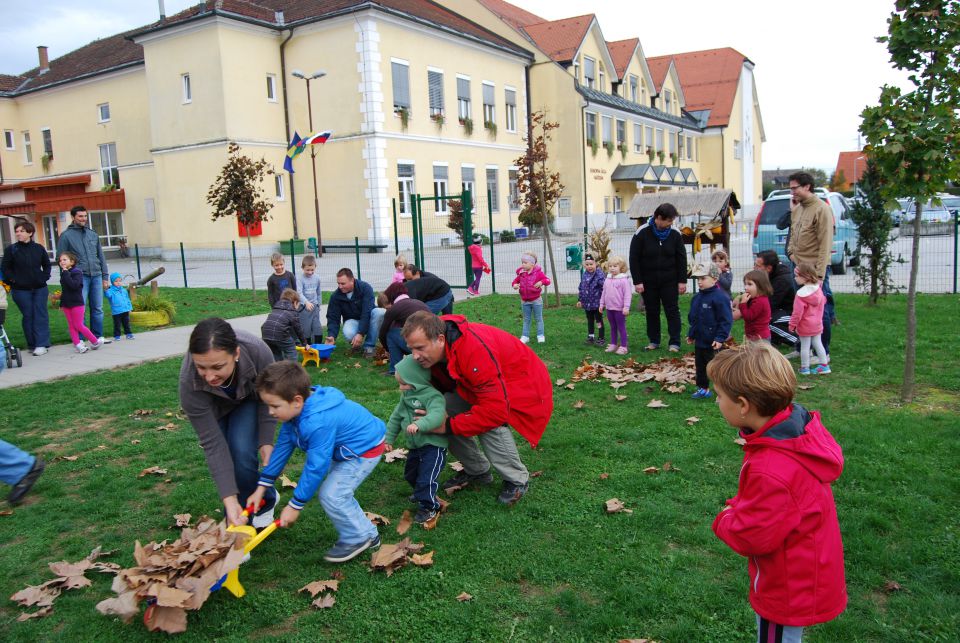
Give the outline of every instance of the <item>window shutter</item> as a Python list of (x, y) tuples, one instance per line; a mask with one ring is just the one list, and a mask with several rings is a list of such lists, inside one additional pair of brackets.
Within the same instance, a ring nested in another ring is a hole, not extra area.
[(584, 58), (584, 74), (585, 78), (591, 79), (595, 78), (595, 61), (589, 58)]
[(470, 183), (475, 182), (475, 168), (462, 167), (461, 171), (462, 173), (462, 182), (466, 183)]
[(511, 105), (516, 106), (516, 94), (515, 90), (506, 89), (505, 92), (505, 99), (506, 105)]
[(448, 166), (433, 166), (434, 180), (448, 180)]
[(405, 178), (414, 177), (414, 166), (411, 164), (398, 164), (398, 177)]
[(495, 105), (494, 93), (495, 89), (493, 85), (483, 84), (483, 101), (485, 105)]
[(410, 107), (410, 96), (408, 72), (408, 66), (393, 62), (392, 67), (394, 105), (398, 107)]
[(462, 78), (458, 78), (457, 81), (458, 99), (466, 100), (469, 101), (470, 97), (470, 80)]
[(428, 71), (428, 86), (429, 106), (432, 113), (441, 113), (444, 107), (443, 84), (443, 74), (435, 71)]

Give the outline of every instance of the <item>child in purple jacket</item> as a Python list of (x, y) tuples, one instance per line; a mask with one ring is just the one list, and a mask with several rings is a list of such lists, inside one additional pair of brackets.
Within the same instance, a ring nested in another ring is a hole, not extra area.
[(619, 355), (625, 355), (628, 351), (628, 342), (625, 319), (630, 311), (632, 296), (634, 290), (632, 282), (629, 278), (626, 261), (621, 256), (610, 256), (607, 264), (609, 272), (604, 282), (599, 307), (601, 315), (605, 309), (610, 326), (610, 344), (606, 347), (606, 352), (615, 352)]
[[(589, 345), (596, 344), (605, 345), (605, 330), (602, 314), (599, 310), (601, 297), (606, 276), (602, 270), (597, 270), (597, 265), (594, 256), (589, 253), (585, 255), (583, 265), (584, 269), (579, 286), (577, 307), (583, 309), (587, 317), (588, 335), (585, 343)], [(597, 333), (595, 338), (595, 324), (597, 328)]]
[(515, 278), (512, 283), (513, 288), (519, 291), (523, 317), (523, 327), (521, 341), (525, 344), (529, 342), (529, 335), (531, 316), (535, 314), (538, 331), (537, 339), (539, 343), (545, 343), (545, 333), (542, 313), (543, 307), (543, 301), (541, 295), (543, 288), (552, 283), (537, 264), (537, 255), (532, 252), (524, 252), (521, 257), (521, 267), (517, 269)]

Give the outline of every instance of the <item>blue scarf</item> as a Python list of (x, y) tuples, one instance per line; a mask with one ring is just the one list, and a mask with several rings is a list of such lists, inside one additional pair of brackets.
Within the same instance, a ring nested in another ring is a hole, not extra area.
[(671, 226), (661, 231), (654, 223), (651, 227), (655, 236), (659, 239), (661, 243), (667, 239), (671, 231)]

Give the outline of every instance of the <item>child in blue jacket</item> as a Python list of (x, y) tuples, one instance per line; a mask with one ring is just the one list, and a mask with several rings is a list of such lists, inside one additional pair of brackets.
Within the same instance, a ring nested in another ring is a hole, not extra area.
[(315, 493), (338, 533), (338, 540), (323, 558), (332, 563), (346, 562), (368, 549), (380, 547), (380, 539), (377, 529), (367, 517), (354, 496), (354, 492), (380, 461), (385, 448), (385, 424), (359, 404), (347, 399), (341, 391), (332, 387), (312, 386), (309, 376), (301, 365), (286, 360), (269, 365), (258, 375), (256, 383), (257, 393), (271, 415), (282, 423), (269, 463), (261, 470), (258, 488), (247, 500), (247, 505), (258, 506), (267, 488), (272, 487), (295, 449), (299, 448), (306, 453), (306, 461), (292, 499), (283, 510), (279, 519), (281, 527), (288, 527), (298, 519), (301, 510)]
[(695, 345), (696, 384), (698, 390), (691, 396), (696, 399), (709, 399), (712, 395), (709, 389), (709, 380), (706, 372), (707, 366), (729, 336), (733, 322), (730, 297), (717, 285), (720, 277), (720, 269), (713, 262), (707, 266), (696, 266), (691, 275), (697, 278), (699, 291), (693, 298), (688, 318), (689, 324), (687, 343)]
[(119, 272), (112, 272), (110, 276), (111, 286), (106, 290), (105, 295), (110, 304), (113, 321), (114, 340), (118, 342), (121, 338), (121, 326), (128, 340), (134, 339), (130, 325), (129, 317), (133, 308), (131, 300), (127, 291), (122, 284), (122, 278)]
[[(586, 344), (605, 345), (605, 332), (602, 314), (599, 310), (601, 297), (605, 280), (605, 274), (603, 270), (598, 268), (594, 255), (588, 253), (584, 256), (583, 265), (584, 271), (581, 275), (581, 279), (578, 290), (578, 298), (577, 307), (584, 310), (587, 320), (587, 335)], [(595, 337), (595, 326), (598, 331)]]

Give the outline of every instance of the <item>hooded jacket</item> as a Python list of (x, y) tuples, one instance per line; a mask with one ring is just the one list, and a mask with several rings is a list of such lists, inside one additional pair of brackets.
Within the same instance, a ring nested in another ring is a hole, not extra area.
[[(550, 280), (541, 269), (539, 265), (535, 265), (529, 272), (519, 267), (516, 272), (516, 276), (511, 285), (519, 285), (519, 294), (523, 302), (534, 302), (542, 296), (543, 289), (551, 284)], [(541, 287), (534, 287), (536, 282), (541, 282)]]
[(471, 265), (472, 269), (489, 269), (488, 265), (483, 256), (482, 246), (475, 243), (467, 247), (471, 257)]
[(97, 232), (87, 226), (82, 226), (72, 222), (62, 234), (56, 244), (58, 254), (69, 250), (78, 256), (77, 265), (85, 277), (100, 276), (103, 281), (108, 281), (108, 268)]
[(688, 337), (695, 339), (697, 348), (711, 348), (714, 341), (722, 343), (729, 337), (732, 326), (732, 315), (730, 299), (725, 292), (720, 289), (717, 284), (699, 291), (693, 298), (688, 318), (689, 324)]
[(739, 303), (738, 308), (741, 315), (744, 321), (746, 339), (753, 340), (770, 339), (771, 333), (769, 325), (771, 321), (771, 312), (769, 298), (763, 295), (751, 298), (745, 303)]
[(831, 620), (843, 611), (847, 603), (842, 542), (831, 485), (840, 475), (844, 462), (841, 448), (822, 424), (818, 411), (810, 412), (798, 404), (791, 404), (754, 433), (739, 433), (746, 442), (737, 493), (713, 521), (713, 530), (718, 537), (740, 555), (747, 557), (750, 580), (749, 599), (754, 610), (763, 618), (787, 626), (807, 626)]
[(600, 304), (604, 309), (612, 310), (618, 312), (630, 309), (634, 289), (628, 274), (624, 273), (620, 273), (616, 275), (607, 275), (603, 285), (603, 289)]
[(819, 284), (806, 284), (798, 290), (795, 297), (789, 326), (796, 329), (798, 336), (815, 336), (823, 333), (823, 314), (826, 298)]
[(455, 435), (476, 436), (508, 423), (535, 448), (551, 417), (553, 408), (552, 383), (546, 367), (534, 351), (514, 336), (498, 328), (484, 324), (469, 322), (461, 315), (445, 315), (440, 317), (445, 323), (445, 362), (436, 363), (431, 369), (432, 383), (441, 392), (457, 392), (472, 408), (447, 420), (449, 428)]
[(582, 274), (578, 290), (579, 300), (584, 310), (598, 310), (603, 289), (606, 278), (605, 273), (597, 267), (592, 273), (585, 270)]
[(384, 444), (385, 428), (384, 423), (359, 404), (347, 399), (341, 391), (332, 387), (315, 386), (305, 402), (300, 415), (282, 424), (269, 464), (262, 470), (258, 484), (262, 486), (273, 486), (277, 477), (281, 474), (295, 448), (299, 448), (306, 453), (306, 461), (289, 506), (300, 511), (310, 499), (315, 496), (329, 469), (331, 461), (347, 461), (362, 457), (377, 457), (367, 454)]
[(112, 284), (116, 279), (121, 277), (119, 273), (111, 273), (110, 278), (111, 286), (105, 291), (105, 295), (110, 304), (112, 314), (117, 315), (132, 311), (133, 308), (131, 300), (127, 291), (123, 286), (116, 286)]
[(82, 289), (84, 274), (76, 264), (67, 270), (61, 270), (60, 281), (62, 286), (61, 291), (60, 308), (71, 308), (85, 305)]
[(10, 244), (5, 250), (2, 261), (2, 272), (4, 281), (14, 290), (29, 291), (45, 287), (51, 276), (51, 264), (46, 249), (38, 243), (31, 240), (25, 243), (17, 242)]
[(771, 311), (782, 311), (788, 314), (792, 312), (795, 295), (795, 287), (792, 274), (792, 270), (784, 264), (778, 263), (776, 267), (770, 275), (770, 279), (773, 290), (773, 294), (770, 299)]
[[(442, 428), (446, 417), (446, 408), (444, 395), (430, 385), (430, 371), (420, 366), (410, 354), (396, 364), (396, 372), (405, 383), (414, 387), (410, 390), (401, 391), (400, 399), (387, 422), (386, 443), (393, 444), (399, 434), (403, 434), (411, 448), (419, 448), (428, 444), (447, 449), (448, 437), (441, 433), (431, 433), (432, 429)], [(406, 427), (412, 423), (417, 424), (419, 431), (413, 434), (406, 433)], [(415, 410), (424, 410), (428, 413), (423, 416), (415, 415)]]
[(261, 326), (261, 335), (264, 341), (284, 341), (288, 339), (293, 339), (304, 346), (306, 342), (301, 325), (298, 311), (289, 300), (279, 299), (276, 303), (264, 322)]

